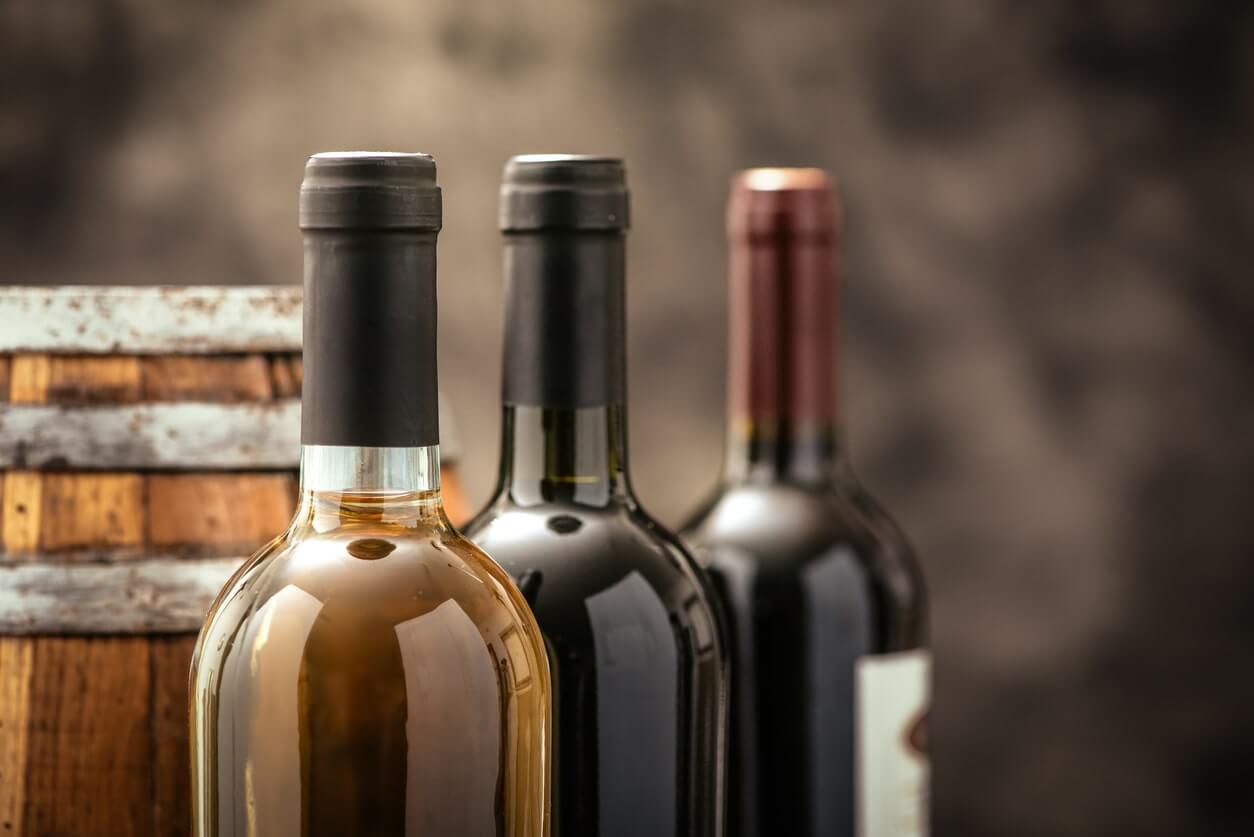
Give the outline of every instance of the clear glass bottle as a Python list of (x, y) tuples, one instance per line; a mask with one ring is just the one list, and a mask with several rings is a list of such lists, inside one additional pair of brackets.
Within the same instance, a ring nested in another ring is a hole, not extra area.
[(317, 154), (307, 165), (300, 218), (307, 242), (301, 500), (290, 528), (249, 560), (227, 584), (208, 615), (194, 657), (190, 682), (194, 832), (199, 837), (342, 837), (346, 835), (431, 835), (545, 837), (548, 825), (549, 676), (541, 633), (519, 590), (501, 568), (451, 527), (440, 501), (435, 352), (435, 238), (441, 216), (433, 163), (425, 154)]

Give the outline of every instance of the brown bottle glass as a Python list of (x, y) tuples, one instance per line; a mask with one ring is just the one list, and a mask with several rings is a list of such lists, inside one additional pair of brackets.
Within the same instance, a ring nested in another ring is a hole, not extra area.
[[(194, 833), (200, 837), (335, 837), (377, 835), (485, 837), (545, 837), (548, 827), (549, 678), (542, 636), (520, 592), (503, 570), (451, 527), (440, 501), (434, 352), (434, 235), (431, 208), (407, 199), (392, 208), (386, 203), (427, 173), (431, 181), (412, 190), (422, 199), (434, 190), (434, 166), (417, 155), (341, 156), (310, 163), (305, 183), (321, 177), (336, 194), (301, 216), (307, 243), (302, 497), (290, 528), (245, 564), (220, 593), (201, 633), (190, 676)], [(350, 211), (359, 206), (373, 213), (364, 219)]]
[(896, 525), (856, 482), (840, 443), (835, 382), (838, 219), (833, 187), (824, 172), (811, 169), (759, 169), (740, 173), (733, 182), (727, 222), (730, 242), (729, 433), (722, 485), (684, 529), (712, 578), (729, 625), (732, 671), (728, 832), (732, 837), (882, 835), (909, 837), (928, 833), (926, 732), (930, 660), (926, 644), (923, 581), (910, 549)]

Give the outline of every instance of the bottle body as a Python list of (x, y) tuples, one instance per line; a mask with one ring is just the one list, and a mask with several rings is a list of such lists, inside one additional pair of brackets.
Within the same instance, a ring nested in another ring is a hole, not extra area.
[(307, 492), (291, 528), (246, 564), (224, 590), (209, 615), (193, 661), (192, 694), (195, 834), (205, 837), (247, 835), (442, 834), (544, 836), (547, 776), (544, 755), (549, 695), (544, 647), (518, 591), (491, 559), (455, 533), (432, 492), (377, 495)]
[(858, 509), (874, 505), (854, 486), (744, 483), (725, 487), (685, 528), (685, 536), (697, 544), (727, 618), (733, 680), (730, 716), (728, 835), (747, 837), (784, 833), (817, 837), (828, 835), (926, 835), (928, 780), (926, 729), (930, 674), (921, 579), (908, 545), (887, 519)]
[(521, 496), (504, 487), (467, 529), (467, 535), (491, 554), (519, 581), (545, 636), (555, 691), (553, 820), (555, 835), (698, 837), (721, 834), (721, 773), (726, 669), (710, 589), (685, 548), (644, 513), (629, 495), (608, 495), (603, 502), (581, 502), (559, 476), (548, 496)]

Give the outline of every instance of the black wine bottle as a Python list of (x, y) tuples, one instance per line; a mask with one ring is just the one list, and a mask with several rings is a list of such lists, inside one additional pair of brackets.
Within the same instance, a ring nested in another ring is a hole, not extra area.
[(625, 429), (624, 236), (628, 220), (624, 171), (620, 160), (566, 156), (526, 156), (512, 159), (505, 169), (500, 220), (505, 237), (505, 328), (502, 449), (499, 482), (486, 508), (469, 525), (466, 532), (514, 575), (536, 613), (548, 647), (555, 688), (554, 834), (558, 837), (710, 837), (721, 834), (722, 756), (726, 675), (720, 635), (706, 580), (680, 542), (642, 511), (628, 480)]

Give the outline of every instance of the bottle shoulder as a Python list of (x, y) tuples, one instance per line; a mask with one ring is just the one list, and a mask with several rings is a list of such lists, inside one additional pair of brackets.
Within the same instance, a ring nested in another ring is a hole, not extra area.
[(741, 542), (746, 545), (760, 539), (837, 537), (862, 530), (860, 519), (851, 503), (831, 486), (812, 487), (782, 483), (745, 483), (721, 486), (703, 505), (683, 528), (685, 536), (703, 542)]
[(854, 482), (815, 487), (787, 484), (747, 484), (722, 487), (691, 519), (682, 530), (684, 538), (695, 546), (700, 561), (711, 561), (710, 553), (736, 554), (736, 560), (773, 566), (806, 564), (840, 550), (853, 556), (870, 570), (898, 576), (904, 586), (920, 586), (914, 552), (899, 526), (867, 492)]
[(535, 623), (513, 581), (475, 545), (447, 527), (401, 529), (384, 525), (347, 527), (323, 533), (296, 526), (251, 557), (227, 584), (207, 616), (206, 630), (225, 628), (299, 609), (321, 618), (334, 619), (361, 629), (390, 629), (452, 603), (486, 634), (516, 629), (533, 632)]
[(592, 507), (575, 504), (546, 504), (526, 507), (496, 502), (478, 515), (464, 528), (466, 536), (498, 562), (509, 554), (537, 549), (548, 551), (578, 550), (594, 560), (598, 558), (646, 559), (661, 554), (675, 554), (692, 559), (682, 541), (633, 503), (618, 503), (603, 507)]
[(549, 504), (526, 507), (496, 503), (477, 516), (467, 528), (465, 533), (526, 588), (539, 584), (548, 589), (562, 588), (562, 598), (576, 598), (603, 590), (635, 575), (665, 598), (695, 597), (704, 598), (705, 592), (696, 562), (685, 544), (633, 504), (616, 504), (602, 509), (569, 504)]
[(798, 590), (819, 600), (853, 601), (850, 596), (872, 603), (885, 632), (884, 648), (912, 648), (926, 641), (926, 586), (912, 549), (896, 523), (856, 483), (818, 488), (788, 485), (750, 485), (725, 487), (695, 515), (682, 532), (711, 578), (721, 600), (735, 615), (792, 602)]
[[(713, 591), (705, 575), (682, 542), (632, 503), (601, 509), (557, 504), (527, 507), (496, 505), (477, 517), (466, 533), (518, 580), (543, 630), (564, 666), (579, 670), (595, 661), (594, 647), (625, 649), (637, 645), (672, 655), (680, 645), (688, 649), (691, 666), (708, 653), (721, 660), (721, 638)], [(647, 654), (639, 663), (647, 667)]]

